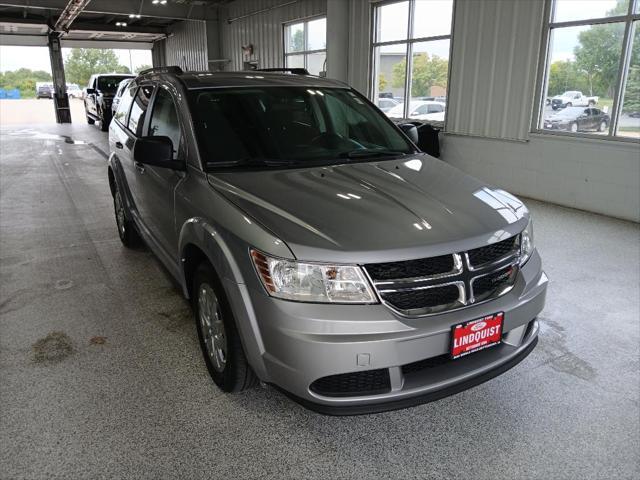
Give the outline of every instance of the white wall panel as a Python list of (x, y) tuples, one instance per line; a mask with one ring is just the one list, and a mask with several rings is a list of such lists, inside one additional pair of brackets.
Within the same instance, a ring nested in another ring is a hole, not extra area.
[(198, 20), (191, 20), (176, 23), (172, 28), (170, 35), (165, 41), (165, 53), (167, 65), (176, 65), (180, 67), (184, 70), (190, 70), (203, 71), (208, 69), (207, 65), (208, 61), (206, 27), (206, 22)]
[(544, 0), (456, 0), (451, 71), (447, 118), (447, 132), (454, 133), (517, 140), (526, 140), (529, 132), (543, 19)]
[[(259, 68), (270, 68), (283, 67), (284, 62), (282, 25), (287, 22), (326, 14), (326, 0), (301, 0), (291, 3), (293, 0), (244, 0), (231, 3), (229, 6), (219, 9), (221, 36), (221, 53), (223, 57), (232, 60), (225, 70), (242, 70), (244, 61), (258, 61)], [(245, 58), (242, 51), (241, 46), (250, 44), (254, 46), (253, 55)], [(246, 16), (245, 18), (240, 18), (230, 23), (226, 20)], [(272, 8), (284, 4), (289, 4), (278, 8)], [(260, 13), (255, 13), (267, 9), (271, 9)]]

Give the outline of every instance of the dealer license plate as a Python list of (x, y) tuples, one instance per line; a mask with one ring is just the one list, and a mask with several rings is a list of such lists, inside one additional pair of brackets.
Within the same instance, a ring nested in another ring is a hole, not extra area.
[(456, 359), (467, 355), (501, 343), (503, 321), (504, 317), (504, 312), (486, 316), (478, 319), (455, 325), (452, 328), (451, 357)]

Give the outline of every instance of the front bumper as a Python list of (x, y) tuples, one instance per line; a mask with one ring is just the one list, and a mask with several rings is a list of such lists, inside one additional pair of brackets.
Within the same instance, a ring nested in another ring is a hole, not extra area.
[[(541, 267), (541, 261), (537, 251), (521, 269), (513, 289), (503, 296), (488, 302), (441, 314), (418, 318), (401, 317), (382, 305), (327, 305), (290, 302), (268, 297), (263, 290), (245, 290), (243, 297), (250, 298), (252, 307), (242, 312), (242, 316), (259, 330), (260, 355), (247, 351), (250, 362), (262, 380), (275, 385), (306, 406), (323, 413), (340, 414), (354, 414), (381, 411), (422, 403), (455, 393), (487, 380), (514, 366), (531, 352), (537, 341), (538, 326), (535, 319), (543, 308), (548, 280)], [(501, 344), (454, 361), (448, 360), (452, 325), (496, 313), (504, 311), (503, 340)], [(384, 393), (328, 396), (320, 394), (310, 388), (314, 381), (326, 377), (355, 372), (375, 371), (387, 370), (391, 388)]]

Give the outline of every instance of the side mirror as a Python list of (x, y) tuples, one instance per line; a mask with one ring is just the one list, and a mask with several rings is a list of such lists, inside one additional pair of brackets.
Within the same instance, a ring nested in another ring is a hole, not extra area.
[(405, 123), (403, 124), (399, 124), (398, 126), (409, 139), (415, 144), (417, 144), (419, 140), (418, 130), (417, 130), (416, 126), (410, 123)]
[(96, 92), (97, 91), (93, 88), (87, 88), (86, 90), (86, 94), (95, 94)]
[(137, 139), (134, 145), (133, 152), (134, 161), (143, 164), (176, 170), (184, 171), (186, 167), (184, 162), (173, 160), (173, 145), (171, 139), (165, 136), (149, 136)]

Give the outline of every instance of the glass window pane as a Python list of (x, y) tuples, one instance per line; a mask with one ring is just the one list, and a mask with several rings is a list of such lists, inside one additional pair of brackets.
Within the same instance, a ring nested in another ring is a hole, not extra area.
[(145, 116), (150, 99), (153, 91), (153, 87), (148, 86), (144, 86), (139, 88), (135, 97), (131, 110), (128, 123), (128, 128), (132, 133), (138, 137), (142, 137), (143, 135), (142, 128), (144, 124)]
[(444, 121), (448, 79), (449, 40), (440, 40), (427, 42), (418, 42), (413, 45), (413, 56), (411, 80), (411, 98), (409, 107), (408, 118), (426, 121)]
[(621, 112), (618, 121), (618, 128), (617, 135), (627, 137), (640, 138), (640, 22), (634, 22), (635, 31), (631, 56), (622, 105)]
[(304, 55), (302, 54), (298, 54), (296, 55), (287, 55), (285, 58), (286, 65), (284, 66), (287, 68), (303, 68), (305, 67), (304, 62)]
[(125, 90), (122, 95), (114, 118), (120, 122), (125, 126), (126, 118), (129, 112), (133, 98), (136, 92), (136, 86)]
[(307, 50), (320, 50), (326, 48), (326, 18), (322, 18), (320, 19), (314, 20), (307, 22), (308, 39), (308, 43)]
[(408, 35), (408, 26), (409, 2), (403, 2), (390, 4), (379, 7), (376, 10), (377, 25), (375, 38), (377, 42), (383, 42), (407, 39)]
[(321, 52), (317, 53), (307, 54), (307, 69), (311, 75), (319, 75), (321, 71), (326, 71), (325, 62), (326, 56), (326, 52)]
[(554, 3), (554, 9), (553, 22), (561, 22), (591, 19), (623, 15), (627, 15), (629, 0), (591, 0), (587, 1), (565, 0), (556, 0)]
[(181, 140), (181, 132), (176, 109), (170, 94), (164, 88), (160, 88), (154, 104), (152, 115), (149, 125), (149, 136), (164, 136), (168, 137), (172, 140), (173, 148), (173, 156), (175, 160), (178, 153)]
[(285, 46), (286, 52), (296, 52), (303, 51), (305, 47), (304, 44), (304, 23), (300, 23), (296, 24), (288, 25), (285, 28)]
[[(375, 48), (375, 97), (377, 105), (385, 109), (385, 113), (390, 117), (395, 118), (404, 118), (403, 105), (405, 94), (406, 62), (407, 49), (406, 45), (389, 45)], [(379, 102), (382, 98), (395, 100), (398, 104), (390, 107), (386, 101), (384, 106)]]
[(453, 6), (453, 0), (416, 0), (414, 17), (413, 38), (417, 38), (447, 35), (451, 33), (452, 12)]
[[(616, 86), (624, 32), (624, 23), (610, 23), (612, 24), (592, 25), (553, 29), (551, 33), (547, 87), (542, 118), (542, 128), (548, 130), (607, 134), (609, 129), (611, 108)], [(597, 108), (600, 113), (598, 118), (585, 118), (583, 109), (590, 106)]]

